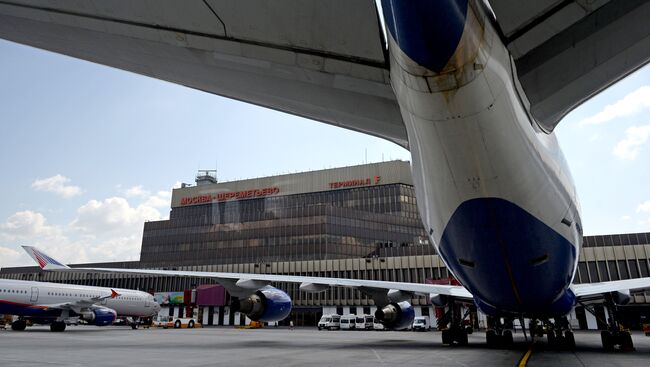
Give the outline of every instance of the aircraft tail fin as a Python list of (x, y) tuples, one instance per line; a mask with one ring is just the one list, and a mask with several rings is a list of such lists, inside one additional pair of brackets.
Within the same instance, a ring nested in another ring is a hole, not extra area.
[(69, 267), (58, 261), (52, 257), (43, 252), (43, 251), (32, 246), (22, 246), (25, 251), (30, 255), (35, 262), (37, 262), (41, 269), (46, 270), (51, 270), (70, 269)]

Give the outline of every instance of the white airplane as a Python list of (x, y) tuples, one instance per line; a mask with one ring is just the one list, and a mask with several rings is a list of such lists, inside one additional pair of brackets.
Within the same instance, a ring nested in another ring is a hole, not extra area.
[[(12, 330), (21, 331), (26, 329), (28, 319), (33, 323), (44, 324), (49, 324), (51, 331), (64, 331), (67, 324), (76, 323), (81, 319), (92, 325), (101, 326), (111, 325), (119, 317), (127, 317), (132, 319), (132, 327), (137, 328), (138, 318), (155, 316), (161, 307), (154, 301), (153, 296), (147, 293), (135, 290), (99, 287), (54, 283), (0, 279), (0, 314), (7, 314), (20, 317), (12, 325)], [(33, 259), (45, 270), (70, 269), (56, 260), (41, 251), (29, 246), (23, 246)]]
[(321, 291), (328, 286), (355, 287), (371, 295), (380, 308), (377, 317), (394, 328), (409, 324), (414, 312), (406, 300), (413, 294), (428, 294), (436, 304), (450, 306), (450, 325), (443, 335), (443, 342), (466, 344), (467, 338), (456, 303), (471, 301), (490, 318), (487, 344), (510, 343), (513, 334), (499, 320), (528, 317), (543, 322), (550, 342), (573, 346), (575, 341), (565, 316), (577, 303), (604, 301), (611, 316), (608, 329), (602, 332), (603, 347), (633, 348), (629, 333), (621, 332), (614, 309), (629, 300), (629, 290), (650, 288), (650, 278), (573, 285), (583, 233), (576, 190), (553, 130), (564, 115), (581, 103), (650, 60), (650, 24), (647, 20), (650, 4), (646, 1), (585, 1), (491, 0), (382, 0), (380, 10), (372, 0), (263, 2), (259, 1), (204, 1), (151, 3), (143, 0), (126, 2), (6, 1), (0, 3), (0, 34), (2, 38), (126, 70), (385, 138), (410, 150), (415, 188), (422, 220), (435, 248), (462, 287), (341, 279), (265, 275), (116, 269), (110, 271), (169, 275), (213, 277), (241, 300), (240, 307), (263, 318), (277, 306), (286, 311), (288, 295), (269, 286), (269, 282), (299, 282), (304, 291)]

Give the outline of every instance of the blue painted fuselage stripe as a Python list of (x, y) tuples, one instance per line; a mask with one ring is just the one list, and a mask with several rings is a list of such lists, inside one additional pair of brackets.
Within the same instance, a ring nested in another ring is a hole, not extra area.
[(401, 50), (414, 61), (432, 71), (439, 72), (443, 69), (456, 50), (464, 30), (469, 0), (381, 0), (382, 8), (386, 25), (393, 38), (398, 44)]
[(10, 302), (6, 302), (0, 301), (0, 314), (14, 315), (19, 316), (27, 316), (50, 317), (56, 317), (60, 315), (61, 311), (59, 310), (51, 310), (14, 304)]
[(535, 315), (564, 312), (573, 295), (566, 293), (575, 269), (576, 248), (572, 243), (541, 221), (520, 207), (506, 200), (495, 198), (480, 198), (466, 201), (458, 207), (447, 224), (440, 242), (439, 251), (453, 272), (478, 300), (477, 304), (485, 304), (496, 310), (506, 313), (523, 313)]

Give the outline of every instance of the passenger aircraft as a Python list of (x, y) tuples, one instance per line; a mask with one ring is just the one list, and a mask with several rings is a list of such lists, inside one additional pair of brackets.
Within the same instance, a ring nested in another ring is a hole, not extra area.
[(496, 0), (382, 0), (380, 10), (372, 0), (268, 2), (256, 1), (196, 1), (151, 3), (143, 0), (126, 2), (10, 1), (0, 2), (0, 37), (30, 45), (385, 138), (410, 150), (418, 205), (424, 225), (438, 253), (463, 286), (445, 286), (344, 279), (152, 270), (96, 269), (88, 270), (213, 277), (241, 300), (236, 306), (262, 320), (283, 316), (290, 301), (285, 293), (269, 286), (270, 282), (299, 282), (304, 291), (321, 291), (328, 286), (356, 287), (372, 296), (385, 323), (396, 328), (409, 324), (413, 314), (408, 299), (414, 294), (428, 294), (436, 304), (450, 306), (450, 323), (442, 342), (466, 344), (467, 338), (456, 304), (470, 301), (491, 318), (487, 344), (510, 343), (513, 334), (499, 320), (530, 317), (544, 323), (549, 342), (573, 346), (574, 340), (565, 316), (579, 302), (604, 301), (611, 317), (610, 328), (602, 333), (603, 347), (633, 347), (628, 333), (620, 332), (613, 309), (629, 300), (629, 290), (650, 288), (650, 278), (573, 285), (583, 232), (576, 190), (553, 130), (565, 114), (595, 94), (649, 61), (650, 55), (650, 2), (639, 0), (586, 2), (582, 1)]
[[(148, 317), (156, 315), (161, 308), (154, 300), (152, 295), (139, 291), (124, 289), (117, 289), (54, 283), (0, 279), (0, 314), (7, 314), (18, 316), (19, 320), (12, 322), (12, 329), (17, 331), (25, 330), (28, 320), (33, 323), (44, 324), (49, 324), (51, 331), (59, 332), (65, 330), (67, 324), (75, 323), (80, 319), (92, 325), (101, 326), (111, 325), (119, 317), (126, 317), (133, 318), (132, 327), (137, 329), (137, 322), (140, 317)], [(45, 270), (54, 270), (67, 267), (44, 253), (26, 245), (25, 249), (36, 262)]]

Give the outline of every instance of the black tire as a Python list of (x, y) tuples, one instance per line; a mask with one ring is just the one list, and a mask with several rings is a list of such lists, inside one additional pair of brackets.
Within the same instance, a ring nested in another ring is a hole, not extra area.
[(548, 330), (547, 335), (547, 339), (548, 347), (553, 348), (557, 345), (557, 341), (556, 334), (554, 330)]
[(182, 325), (180, 320), (176, 320), (174, 324), (174, 328), (177, 329), (181, 328)]
[(470, 326), (466, 326), (465, 329), (465, 331), (468, 335), (473, 333), (473, 328)]
[(496, 347), (498, 344), (498, 336), (495, 330), (491, 329), (486, 331), (486, 342), (489, 347)]
[(26, 328), (26, 322), (23, 320), (17, 320), (11, 324), (11, 329), (14, 331), (24, 331)]
[(576, 346), (575, 341), (575, 337), (573, 332), (569, 330), (566, 330), (564, 334), (564, 345), (567, 350), (575, 350)]
[(511, 330), (508, 329), (503, 331), (502, 340), (502, 341), (505, 346), (509, 346), (513, 345), (513, 335), (512, 330)]
[(613, 336), (611, 332), (606, 330), (602, 330), (604, 331), (601, 331), (601, 340), (603, 349), (610, 351), (614, 349), (614, 347)]
[(618, 337), (620, 345), (621, 345), (621, 350), (626, 351), (633, 351), (634, 349), (633, 341), (630, 333), (626, 331), (624, 331), (619, 333), (619, 337)]
[(450, 345), (453, 344), (453, 340), (452, 333), (450, 329), (445, 329), (447, 330), (442, 330), (442, 344), (446, 345)]
[(66, 328), (66, 324), (63, 322), (53, 322), (50, 326), (50, 330), (53, 332), (63, 332), (65, 329)]
[(188, 323), (188, 328), (194, 328), (195, 324), (194, 320), (190, 320)]
[(455, 330), (454, 336), (455, 341), (459, 344), (458, 345), (464, 346), (468, 345), (468, 335), (464, 328), (460, 328)]
[(133, 323), (132, 322), (131, 327), (133, 330), (137, 330), (139, 327), (138, 323)]
[(323, 329), (320, 327), (318, 327), (318, 330), (321, 331)]

